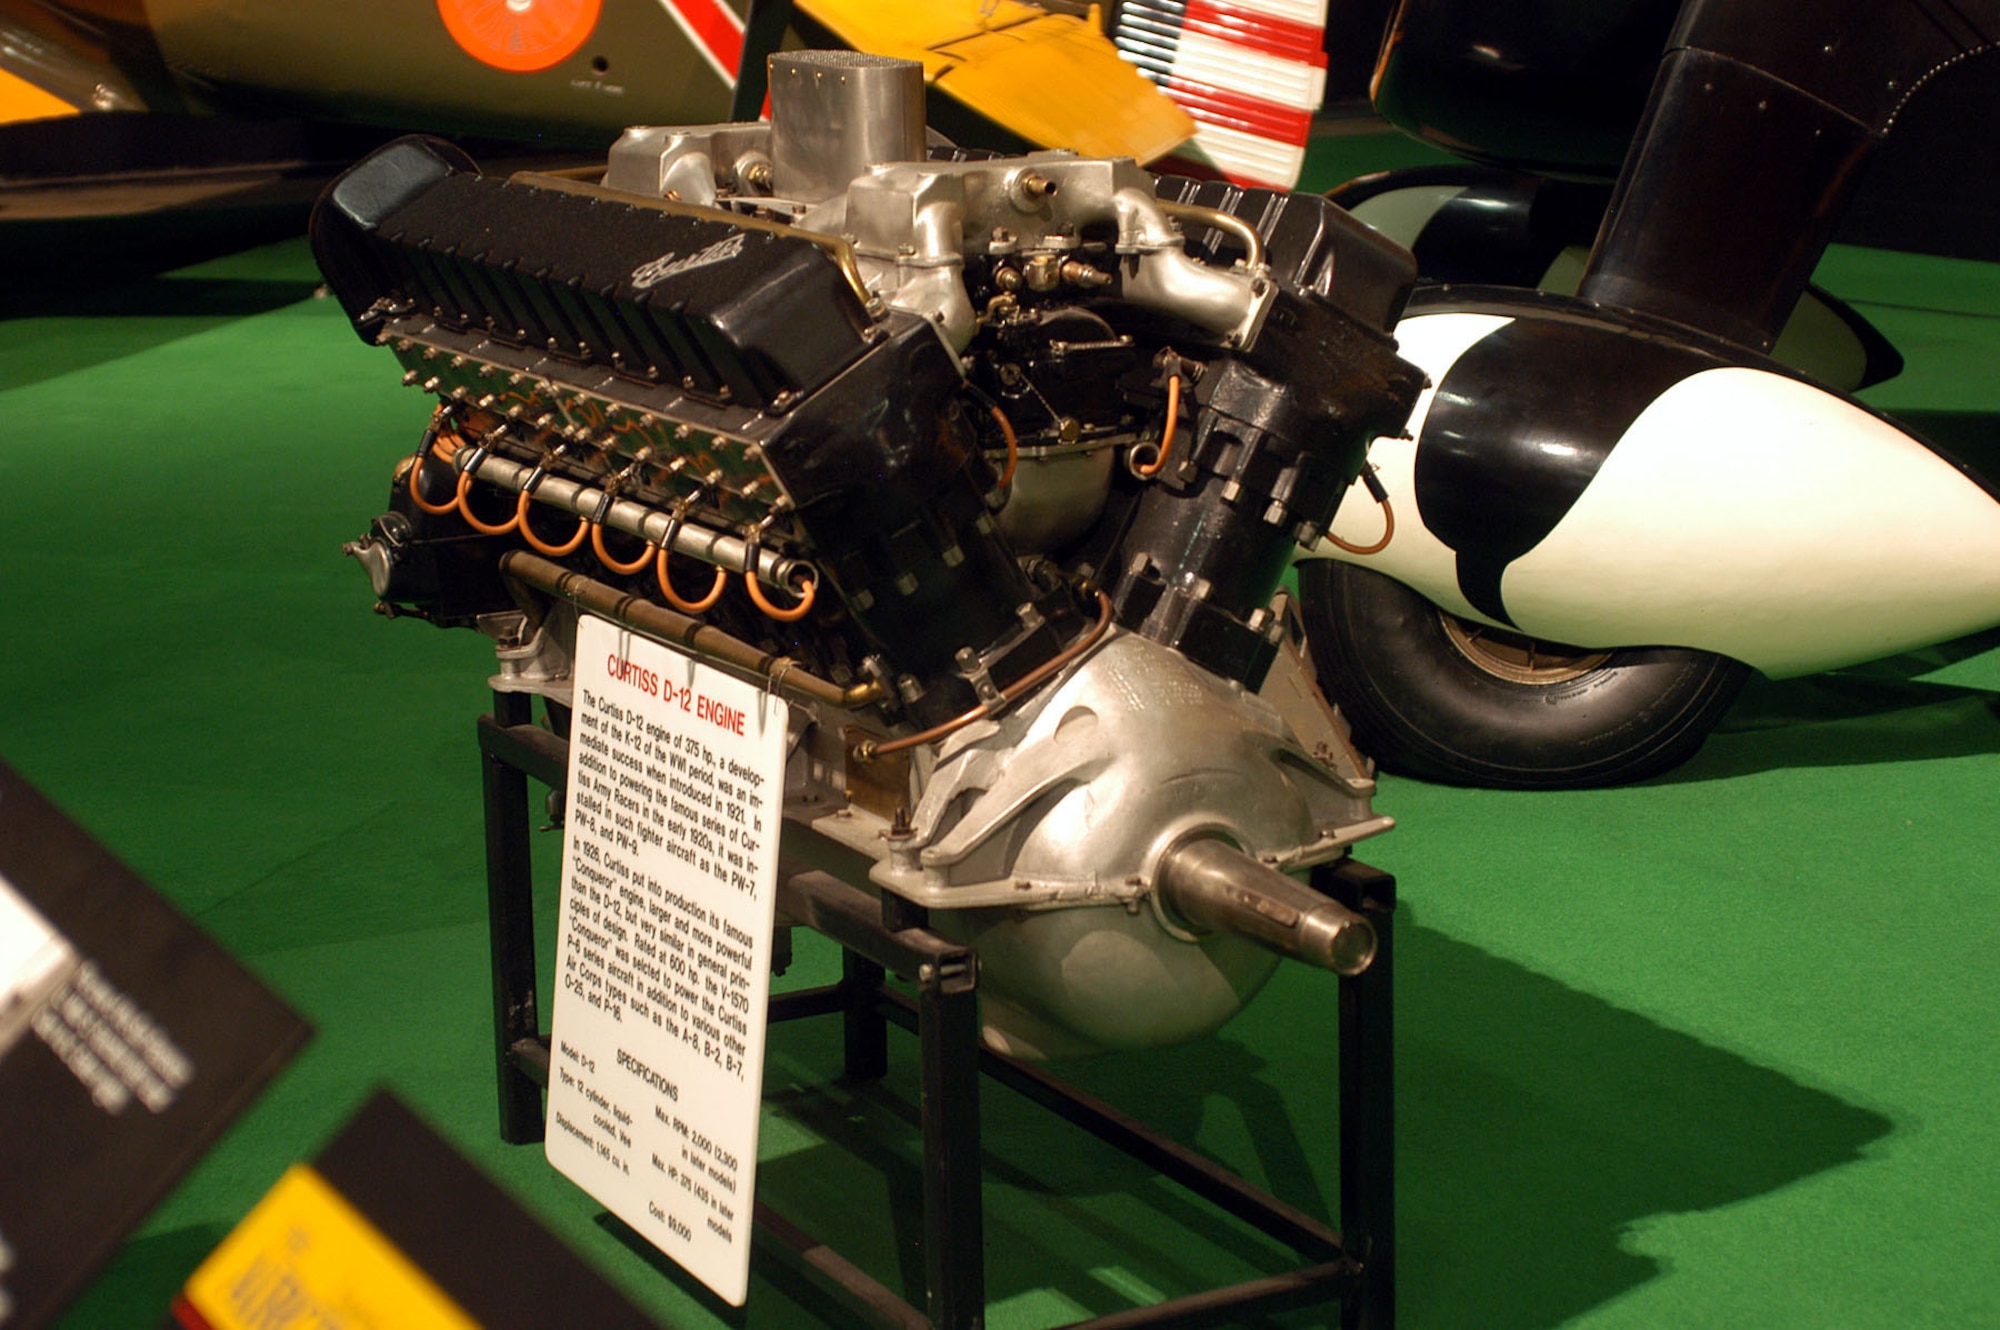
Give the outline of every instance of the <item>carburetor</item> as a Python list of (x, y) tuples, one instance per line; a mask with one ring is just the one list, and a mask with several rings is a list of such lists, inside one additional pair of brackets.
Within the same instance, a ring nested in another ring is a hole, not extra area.
[(1410, 257), (1321, 199), (1151, 176), (1130, 160), (962, 151), (926, 135), (920, 65), (845, 51), (773, 56), (770, 123), (630, 129), (598, 170), (489, 178), (451, 144), (417, 137), (385, 146), (330, 186), (312, 222), (318, 262), (362, 337), (394, 350), (409, 382), (438, 398), (430, 430), (394, 475), (391, 509), (354, 545), (384, 611), (486, 630), (499, 644), (497, 688), (542, 694), (561, 728), (577, 609), (605, 616), (779, 690), (794, 704), (785, 816), (801, 837), (861, 856), (875, 889), (926, 911), (933, 926), (978, 948), (988, 1040), (1025, 1056), (1153, 1046), (1212, 1031), (1255, 993), (1283, 953), (1352, 972), (1373, 954), (1368, 925), (1291, 878), (1391, 824), (1371, 809), (1371, 771), (1304, 677), (1277, 591), (1293, 546), (1324, 533), (1375, 435), (1400, 431), (1423, 381), (1388, 336), (1415, 274)]

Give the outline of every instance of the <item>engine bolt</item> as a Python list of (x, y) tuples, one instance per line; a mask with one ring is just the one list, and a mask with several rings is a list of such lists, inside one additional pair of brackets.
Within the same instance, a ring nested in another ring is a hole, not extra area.
[(1089, 289), (1101, 288), (1110, 284), (1113, 279), (1111, 275), (1089, 264), (1079, 260), (1068, 260), (1063, 263), (1060, 270), (1063, 280), (1073, 285)]

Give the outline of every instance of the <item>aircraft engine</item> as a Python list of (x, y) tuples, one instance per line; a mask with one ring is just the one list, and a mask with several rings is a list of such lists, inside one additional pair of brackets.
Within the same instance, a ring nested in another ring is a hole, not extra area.
[(920, 65), (845, 52), (790, 52), (771, 59), (771, 123), (629, 129), (600, 170), (494, 178), (436, 139), (393, 142), (336, 180), (314, 214), (313, 245), (326, 277), (363, 338), (394, 350), (409, 383), (438, 398), (431, 428), (394, 476), (390, 509), (353, 545), (384, 611), (485, 630), (499, 645), (497, 688), (543, 694), (558, 728), (571, 700), (568, 662), (579, 611), (614, 619), (778, 690), (794, 704), (785, 814), (803, 844), (840, 846), (883, 892), (979, 950), (988, 1037), (1028, 1056), (1160, 1045), (1213, 1030), (1256, 992), (1283, 953), (1352, 973), (1373, 954), (1368, 924), (1291, 877), (1390, 825), (1371, 810), (1372, 772), (1306, 681), (1275, 596), (1294, 545), (1324, 533), (1375, 435), (1401, 431), (1423, 380), (1388, 336), (1415, 273), (1409, 255), (1318, 198), (1151, 176), (1131, 162), (1050, 151), (1003, 157), (927, 141)]

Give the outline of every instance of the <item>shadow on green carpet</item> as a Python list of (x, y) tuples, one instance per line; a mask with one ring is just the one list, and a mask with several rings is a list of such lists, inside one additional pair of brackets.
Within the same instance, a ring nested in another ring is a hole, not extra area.
[(1897, 675), (1916, 666), (1901, 660), (1869, 667), (1869, 672), (1840, 672), (1776, 681), (1753, 676), (1721, 725), (1691, 762), (1649, 783), (1662, 785), (1726, 779), (1774, 769), (1881, 764), (2000, 754), (2000, 692)]
[[(757, 1231), (750, 1290), (744, 1308), (733, 1308), (722, 1302), (696, 1278), (623, 1221), (607, 1212), (597, 1217), (599, 1227), (724, 1326), (749, 1327), (753, 1316), (764, 1325), (787, 1323), (820, 1326), (827, 1330), (867, 1330), (876, 1323), (851, 1313), (776, 1251), (762, 1229)], [(782, 1308), (774, 1309), (772, 1303), (782, 1298)]]
[(1709, 1210), (1770, 1193), (1860, 1158), (1864, 1147), (1891, 1131), (1890, 1119), (1438, 933), (1406, 922), (1398, 932), (1399, 1032), (1400, 1299), (1410, 1325), (1478, 1325), (1496, 1330), (1556, 1326), (1661, 1274), (1656, 1262), (1625, 1249), (1626, 1231), (1648, 1216)]
[(154, 278), (132, 286), (67, 292), (27, 291), (0, 297), (0, 327), (4, 327), (5, 356), (0, 356), (0, 392), (130, 357), (191, 335), (308, 299), (318, 287), (316, 281), (283, 276), (218, 276), (173, 275)]
[[(1710, 1210), (1771, 1193), (1853, 1161), (1894, 1126), (1889, 1119), (1405, 919), (1398, 928), (1399, 1299), (1402, 1324), (1524, 1330), (1559, 1325), (1655, 1279), (1661, 1267), (1626, 1247), (1628, 1231), (1651, 1216)], [(989, 1081), (981, 1087), (989, 1325), (1024, 1330), (1285, 1269), (1296, 1263), (1289, 1252)], [(1111, 1055), (1062, 1066), (1061, 1073), (1176, 1139), (1193, 1143), (1292, 1204), (1324, 1217), (1337, 1193), (1332, 982), (1289, 966), (1250, 1010), (1218, 1038), (1146, 1055)], [(837, 1027), (774, 1029), (767, 1101), (804, 1143), (760, 1164), (760, 1197), (908, 1298), (921, 1300), (921, 1177), (913, 1041), (894, 1037), (890, 1077), (878, 1087), (835, 1083)], [(755, 1266), (764, 1294), (825, 1311), (810, 1289), (775, 1290), (785, 1263), (766, 1252)], [(1315, 1062), (1328, 1068), (1323, 1082), (1299, 1073)], [(661, 1271), (692, 1294), (684, 1275)]]
[(315, 292), (313, 283), (276, 280), (207, 280), (203, 278), (157, 278), (147, 284), (48, 302), (48, 308), (0, 308), (0, 317), (39, 327), (32, 339), (10, 336), (10, 350), (0, 361), (0, 392), (126, 358), (237, 320), (300, 302)]

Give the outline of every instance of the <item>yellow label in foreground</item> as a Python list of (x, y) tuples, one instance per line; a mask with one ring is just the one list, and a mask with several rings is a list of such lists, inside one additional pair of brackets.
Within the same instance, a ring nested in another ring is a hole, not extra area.
[(214, 1330), (476, 1330), (478, 1324), (311, 1167), (295, 1164), (198, 1269), (185, 1286), (186, 1299)]

